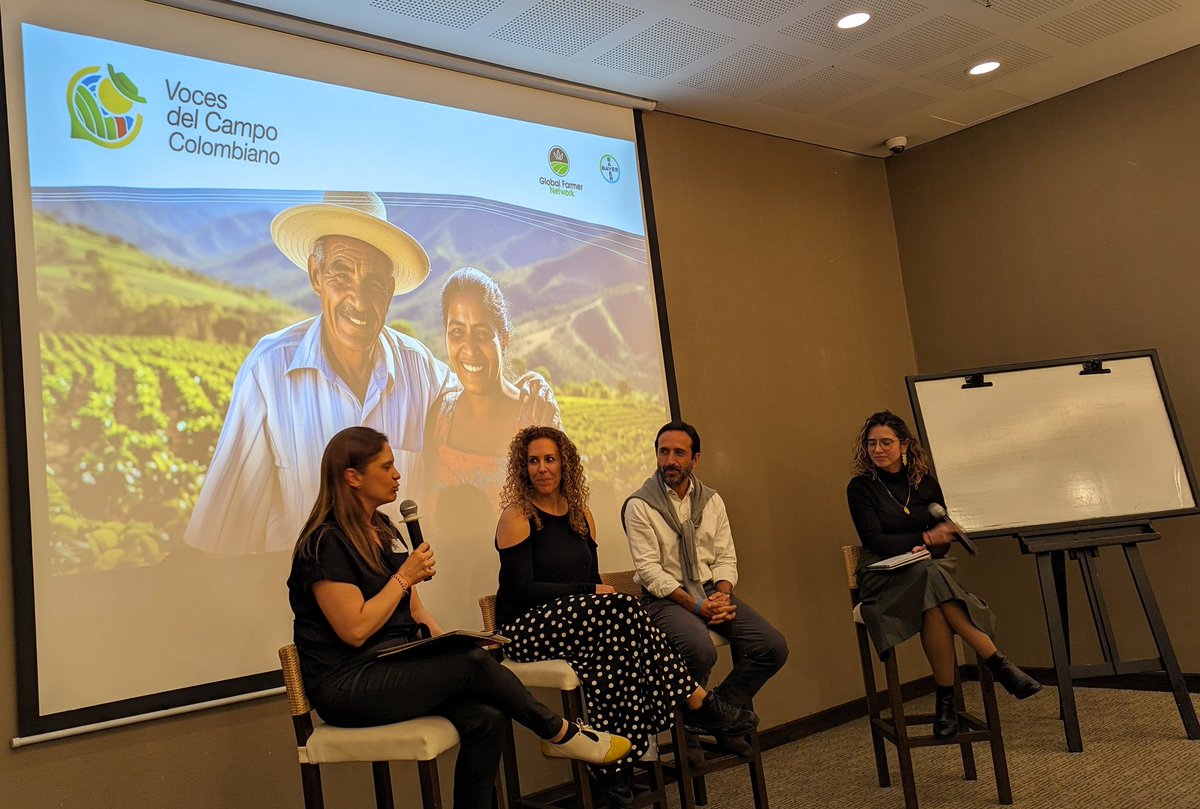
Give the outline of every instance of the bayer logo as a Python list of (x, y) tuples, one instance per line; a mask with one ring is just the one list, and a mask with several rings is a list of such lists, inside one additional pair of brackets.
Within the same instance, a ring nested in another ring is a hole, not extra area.
[(562, 147), (555, 146), (549, 151), (548, 158), (549, 167), (554, 174), (561, 177), (567, 175), (570, 169), (570, 163), (568, 155)]
[(615, 183), (619, 180), (621, 171), (618, 161), (611, 155), (605, 153), (600, 160), (599, 168), (602, 176), (608, 183)]

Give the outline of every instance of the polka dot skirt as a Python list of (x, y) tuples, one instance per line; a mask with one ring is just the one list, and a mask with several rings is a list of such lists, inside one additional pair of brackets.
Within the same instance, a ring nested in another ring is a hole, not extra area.
[(626, 736), (632, 742), (635, 758), (641, 758), (647, 751), (650, 736), (670, 728), (675, 707), (694, 691), (697, 685), (661, 630), (655, 626), (636, 598), (626, 594), (566, 596), (532, 609), (500, 631), (513, 642), (504, 647), (506, 656), (520, 663), (565, 658), (581, 679), (588, 724), (597, 729)]

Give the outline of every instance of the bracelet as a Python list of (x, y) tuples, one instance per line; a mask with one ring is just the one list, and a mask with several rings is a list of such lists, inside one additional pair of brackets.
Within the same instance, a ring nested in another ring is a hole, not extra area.
[(400, 575), (399, 570), (398, 570), (393, 573), (393, 578), (401, 585), (405, 592), (411, 589), (411, 585)]
[(701, 615), (703, 603), (703, 599), (698, 599), (695, 606), (693, 610), (694, 614)]

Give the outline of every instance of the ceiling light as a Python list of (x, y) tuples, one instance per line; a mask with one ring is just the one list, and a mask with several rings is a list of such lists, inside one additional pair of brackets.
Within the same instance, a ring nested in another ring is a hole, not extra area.
[(871, 14), (864, 12), (856, 12), (848, 15), (840, 19), (835, 25), (840, 29), (849, 29), (858, 27), (866, 23), (871, 19)]
[(978, 64), (968, 70), (969, 75), (982, 75), (996, 70), (1000, 65), (1000, 63), (996, 61), (989, 61)]

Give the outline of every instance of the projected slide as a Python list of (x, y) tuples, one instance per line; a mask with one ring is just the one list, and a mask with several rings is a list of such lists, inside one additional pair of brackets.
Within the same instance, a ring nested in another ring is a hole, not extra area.
[[(654, 432), (668, 417), (663, 358), (632, 142), (289, 77), (26, 24), (22, 26), (35, 264), (21, 267), (22, 313), (26, 383), (41, 390), (41, 413), (28, 412), (40, 712), (48, 714), (270, 671), (276, 646), (291, 639), (284, 583), (291, 548), (315, 498), (320, 455), (329, 437), (348, 425), (367, 424), (388, 434), (402, 475), (400, 496), (417, 500), (439, 560), (439, 577), (421, 592), (446, 625), (478, 626), (477, 596), (495, 590), (497, 562), (492, 542), (508, 441), (519, 426), (560, 423), (583, 453), (603, 533), (623, 544), (616, 510), (646, 474)], [(57, 674), (83, 668), (112, 672), (99, 679)]]

